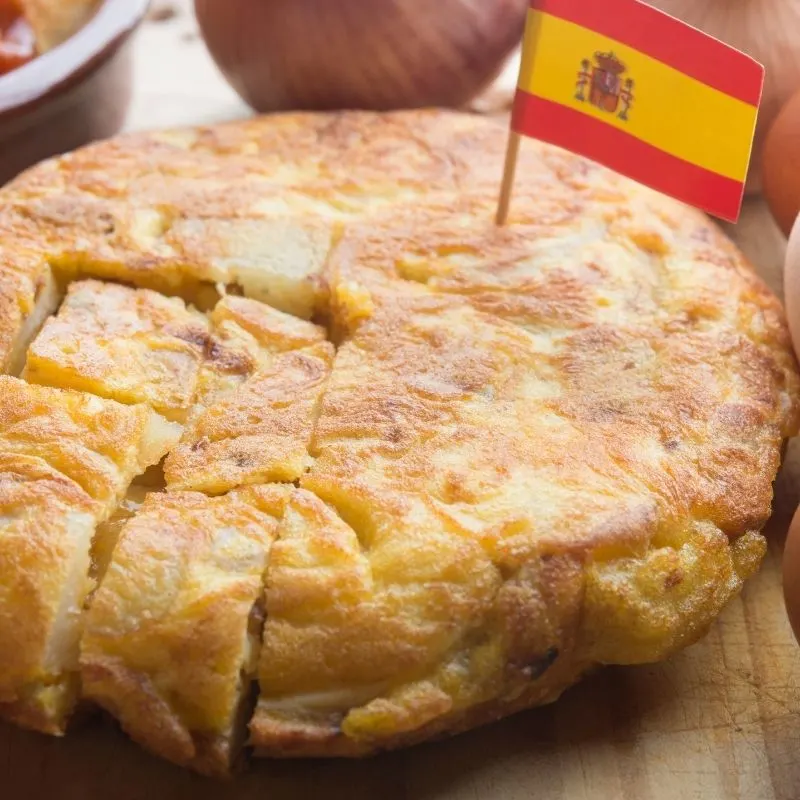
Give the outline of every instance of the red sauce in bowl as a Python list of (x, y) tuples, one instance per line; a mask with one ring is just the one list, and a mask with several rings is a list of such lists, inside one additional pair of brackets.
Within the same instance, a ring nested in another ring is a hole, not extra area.
[(17, 4), (14, 0), (0, 0), (0, 75), (7, 73), (28, 62), (37, 55), (35, 37), (32, 29), (26, 20)]

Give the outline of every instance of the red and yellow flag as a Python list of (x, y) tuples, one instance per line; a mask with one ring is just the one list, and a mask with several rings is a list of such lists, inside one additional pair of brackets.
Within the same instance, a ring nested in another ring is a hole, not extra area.
[(547, 141), (599, 162), (624, 175), (727, 220), (736, 221), (740, 210), (764, 78), (764, 68), (745, 54), (637, 0), (532, 0), (526, 27), (522, 64), (512, 123), (514, 132)]

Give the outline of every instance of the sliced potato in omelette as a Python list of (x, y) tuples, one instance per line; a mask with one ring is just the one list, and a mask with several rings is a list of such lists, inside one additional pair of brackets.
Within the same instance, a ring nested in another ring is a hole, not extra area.
[(308, 218), (278, 217), (274, 219), (201, 219), (180, 221), (171, 228), (168, 239), (184, 261), (193, 263), (209, 259), (209, 271), (221, 282), (238, 286), (250, 297), (307, 320), (321, 305), (324, 294), (321, 278), (329, 254), (338, 236), (339, 227), (336, 223), (317, 220), (312, 215)]
[(162, 756), (211, 775), (226, 775), (238, 755), (250, 706), (250, 688), (256, 672), (263, 616), (263, 575), (280, 516), (292, 487), (266, 486), (234, 491), (218, 499), (191, 492), (157, 493), (148, 496), (139, 512), (125, 526), (102, 584), (88, 610), (81, 650), (81, 671), (84, 695), (112, 712), (136, 741)]
[(143, 405), (125, 406), (89, 395), (30, 385), (10, 377), (0, 377), (0, 652), (0, 715), (49, 733), (61, 733), (78, 694), (77, 665), (82, 609), (93, 584), (89, 577), (91, 546), (97, 524), (108, 518), (135, 476), (161, 459), (174, 442), (178, 431)]
[(277, 355), (269, 366), (259, 371), (230, 395), (205, 409), (186, 428), (179, 445), (169, 455), (163, 467), (169, 490), (189, 489), (217, 495), (243, 484), (296, 481), (311, 464), (308, 448), (317, 416), (320, 398), (324, 390), (334, 355), (334, 347), (327, 342), (301, 350)]
[[(56, 311), (61, 298), (61, 293), (51, 270), (45, 259), (40, 254), (21, 247), (11, 249), (0, 246), (0, 373), (18, 375), (24, 366), (26, 350), (48, 317)], [(0, 238), (4, 234), (0, 226)]]

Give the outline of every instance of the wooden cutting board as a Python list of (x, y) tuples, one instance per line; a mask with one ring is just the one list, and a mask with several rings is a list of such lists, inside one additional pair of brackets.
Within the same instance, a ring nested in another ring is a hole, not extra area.
[[(783, 608), (779, 568), (783, 535), (800, 491), (800, 445), (792, 448), (776, 487), (776, 514), (769, 526), (770, 552), (762, 570), (701, 642), (664, 664), (634, 668), (607, 668), (565, 694), (557, 703), (456, 738), (360, 762), (260, 762), (230, 784), (205, 780), (150, 757), (125, 739), (109, 721), (95, 720), (60, 741), (0, 726), (0, 800), (190, 800), (262, 800), (301, 800), (323, 797), (327, 800), (595, 800), (800, 800), (800, 651), (792, 637)], [(129, 119), (130, 129), (213, 122), (249, 113), (216, 72), (199, 39), (187, 0), (154, 4), (156, 13), (138, 37), (137, 94)], [(784, 243), (760, 201), (751, 201), (739, 225), (729, 231), (778, 292)], [(502, 110), (509, 85), (504, 81), (482, 100), (484, 110)]]

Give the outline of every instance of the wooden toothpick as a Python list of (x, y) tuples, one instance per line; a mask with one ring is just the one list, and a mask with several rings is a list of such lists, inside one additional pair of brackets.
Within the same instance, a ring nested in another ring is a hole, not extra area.
[(512, 130), (509, 137), (504, 170), (500, 196), (498, 206), (496, 217), (496, 225), (501, 226), (506, 224), (510, 207), (512, 193), (514, 184), (520, 145), (521, 135)]

